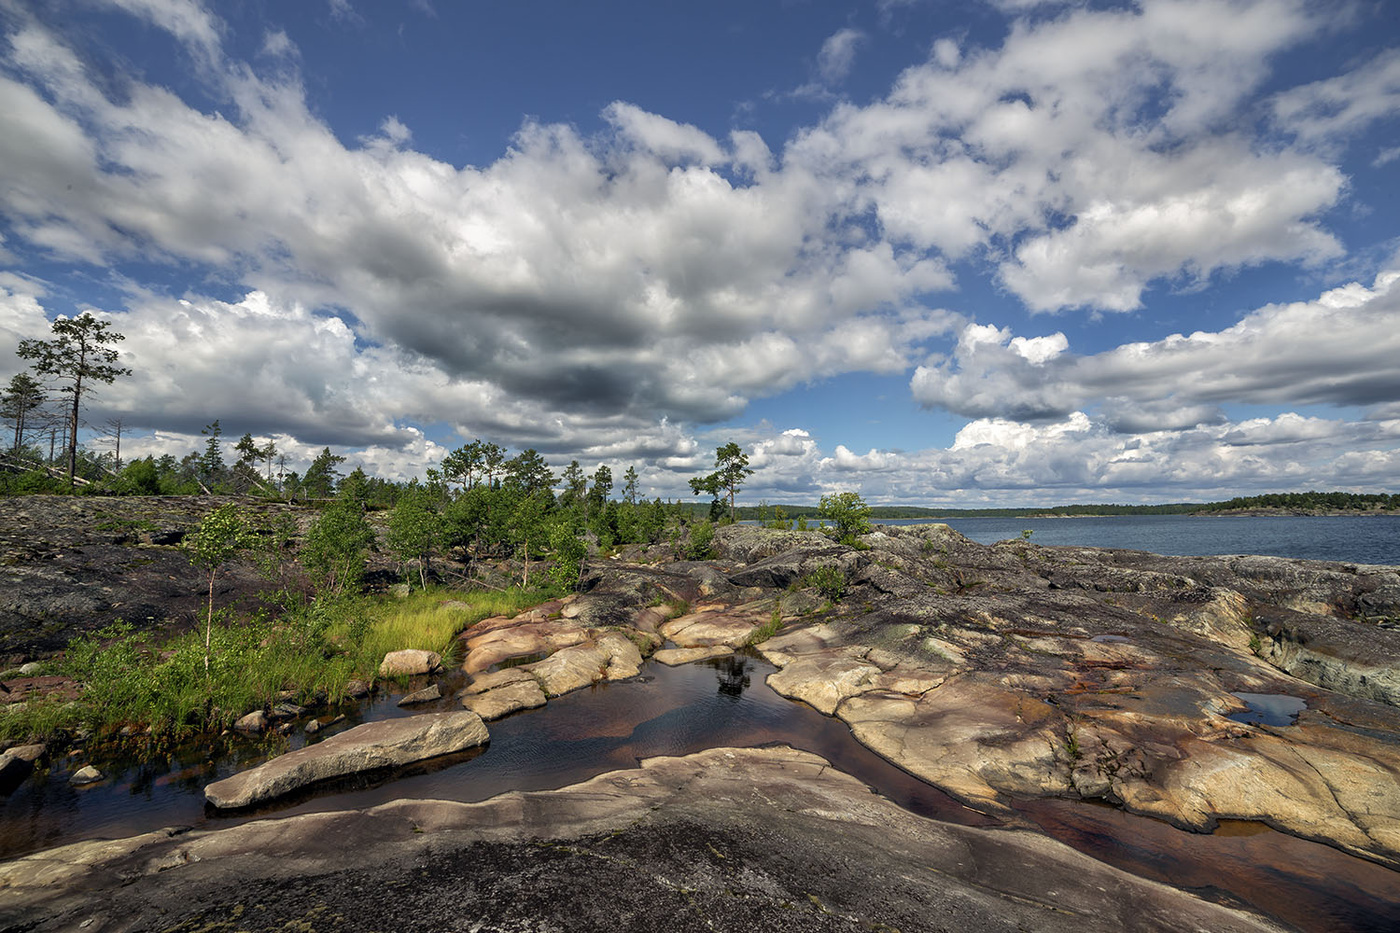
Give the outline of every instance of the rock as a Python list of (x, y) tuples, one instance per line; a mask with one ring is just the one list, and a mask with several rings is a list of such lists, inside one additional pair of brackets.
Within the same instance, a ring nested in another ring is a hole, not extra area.
[(268, 727), (269, 721), (265, 711), (257, 710), (243, 716), (235, 722), (233, 728), (238, 731), (253, 734), (264, 732)]
[(356, 679), (351, 679), (345, 683), (344, 691), (346, 696), (356, 699), (361, 699), (369, 695), (371, 691), (371, 685), (364, 681)]
[(721, 606), (711, 606), (665, 622), (659, 628), (659, 633), (683, 648), (726, 646), (732, 649), (744, 645), (754, 630), (768, 621), (771, 614), (765, 615), (762, 609), (750, 607), (732, 608)]
[(475, 675), (467, 686), (460, 691), (465, 695), (482, 693), (499, 687), (526, 681), (535, 681), (534, 675), (529, 671), (521, 667), (512, 667), (497, 672)]
[(766, 678), (768, 685), (781, 695), (804, 701), (825, 714), (832, 715), (842, 700), (862, 693), (874, 685), (874, 678), (881, 673), (880, 668), (864, 660), (865, 651), (832, 649), (822, 653), (805, 656)]
[(13, 746), (4, 753), (32, 764), (47, 755), (47, 746), (41, 743)]
[(538, 681), (531, 677), (481, 692), (462, 695), (460, 703), (463, 707), (477, 714), (485, 721), (495, 720), (520, 710), (540, 707), (546, 704), (547, 698)]
[(103, 779), (103, 775), (98, 769), (91, 765), (85, 765), (70, 776), (69, 783), (78, 786), (86, 785), (98, 782)]
[(642, 660), (639, 650), (629, 639), (615, 632), (607, 632), (595, 641), (563, 649), (541, 661), (525, 666), (539, 681), (546, 695), (550, 697), (558, 696), (603, 680), (617, 680), (635, 676), (639, 673)]
[(303, 716), (306, 711), (303, 707), (291, 702), (279, 702), (273, 706), (270, 712), (270, 718), (275, 720), (280, 719), (294, 719)]
[(402, 707), (435, 701), (442, 699), (442, 693), (438, 684), (434, 683), (427, 687), (406, 695), (399, 700), (397, 705)]
[(42, 665), (37, 662), (29, 662), (22, 665), (18, 668), (18, 675), (22, 677), (27, 677), (39, 675), (42, 670)]
[(590, 636), (586, 629), (564, 622), (518, 617), (512, 620), (488, 620), (468, 630), (466, 643), (467, 652), (462, 669), (469, 674), (475, 674), (507, 661), (519, 658), (547, 655), (561, 648), (570, 647), (587, 642)]
[(204, 789), (207, 802), (220, 809), (245, 808), (320, 782), (409, 764), (459, 752), (488, 742), (488, 733), (479, 715), (465, 711), (427, 714), (366, 723), (318, 742), (289, 752), (256, 767), (211, 784)]
[(403, 676), (416, 676), (434, 673), (441, 668), (441, 657), (438, 653), (421, 649), (404, 649), (386, 654), (378, 670), (378, 677), (389, 678)]
[(317, 734), (321, 730), (322, 726), (319, 720), (315, 719), (311, 719), (304, 725), (304, 732), (309, 736)]
[(1061, 933), (1200, 930), (1216, 933), (1266, 933), (1279, 927), (1252, 914), (1124, 873), (1052, 840), (1026, 832), (958, 826), (910, 814), (811, 753), (780, 748), (713, 749), (680, 758), (656, 758), (559, 790), (504, 794), (478, 804), (399, 799), (371, 809), (303, 814), (175, 834), (165, 831), (127, 839), (84, 842), (0, 864), (0, 925), (48, 932), (75, 928), (92, 916), (123, 929), (301, 928), (322, 917), (352, 918), (355, 929), (398, 929), (406, 916), (431, 917), (450, 909), (489, 930), (793, 930), (953, 930), (970, 933), (1021, 929)]
[(731, 655), (734, 649), (724, 645), (688, 648), (660, 649), (651, 656), (654, 660), (669, 666), (676, 666), (696, 661)]
[(388, 589), (388, 593), (392, 596), (399, 599), (406, 599), (411, 593), (411, 586), (406, 583), (392, 584)]
[[(12, 748), (0, 754), (0, 795), (7, 795), (13, 792), (29, 775), (33, 770), (33, 759), (25, 757), (23, 753)], [(41, 750), (44, 746), (38, 746)]]

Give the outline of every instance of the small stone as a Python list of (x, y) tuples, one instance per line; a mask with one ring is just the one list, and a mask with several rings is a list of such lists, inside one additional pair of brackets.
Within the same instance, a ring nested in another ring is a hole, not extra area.
[(435, 683), (428, 687), (408, 694), (397, 702), (400, 707), (424, 703), (442, 699), (442, 694), (439, 685)]
[(266, 715), (261, 709), (247, 714), (235, 722), (234, 729), (241, 732), (250, 733), (260, 733), (266, 730), (269, 722)]
[(322, 727), (319, 720), (313, 719), (306, 723), (304, 730), (307, 735), (315, 735), (320, 731)]
[(299, 717), (305, 713), (304, 708), (293, 703), (287, 702), (279, 702), (271, 709), (271, 718), (276, 719), (282, 719), (295, 718)]
[(411, 587), (405, 583), (401, 583), (390, 586), (388, 590), (389, 594), (399, 599), (407, 598), (411, 592)]
[(41, 666), (39, 662), (27, 662), (18, 669), (18, 674), (25, 677), (38, 675), (41, 671)]
[(103, 776), (101, 772), (91, 765), (86, 765), (70, 776), (69, 783), (78, 786), (90, 784), (103, 780)]
[(346, 695), (355, 699), (361, 699), (368, 695), (371, 691), (370, 684), (362, 680), (353, 679), (346, 682), (344, 690)]

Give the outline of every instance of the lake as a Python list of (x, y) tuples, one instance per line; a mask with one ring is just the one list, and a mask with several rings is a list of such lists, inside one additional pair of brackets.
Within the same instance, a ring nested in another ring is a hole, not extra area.
[[(1175, 556), (1249, 554), (1371, 564), (1400, 565), (1400, 516), (1237, 516), (1133, 515), (1125, 516), (1060, 518), (950, 518), (942, 521), (976, 542), (988, 544), (1001, 540), (1020, 538), (1024, 529), (1032, 530), (1031, 543), (1043, 545), (1067, 545), (1134, 549)], [(896, 525), (919, 524), (938, 519), (886, 520), (882, 524)]]

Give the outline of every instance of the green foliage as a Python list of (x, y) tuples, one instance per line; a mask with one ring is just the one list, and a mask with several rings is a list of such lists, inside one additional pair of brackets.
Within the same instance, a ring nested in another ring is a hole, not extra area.
[(781, 594), (775, 598), (770, 618), (767, 622), (755, 629), (746, 639), (745, 644), (751, 646), (761, 644), (771, 638), (782, 628), (783, 624), (781, 605)]
[(802, 588), (814, 588), (825, 598), (833, 603), (838, 602), (846, 595), (848, 586), (845, 575), (838, 567), (830, 565), (824, 565), (801, 577), (799, 584)]
[(687, 560), (707, 560), (713, 557), (713, 542), (715, 531), (715, 526), (713, 522), (707, 520), (691, 525), (689, 539), (685, 555)]
[(552, 523), (549, 529), (549, 543), (555, 557), (550, 572), (550, 580), (558, 588), (571, 591), (577, 588), (582, 574), (583, 562), (587, 553), (587, 546), (579, 536), (577, 529), (568, 521), (561, 518)]
[(4, 392), (0, 396), (0, 418), (14, 425), (13, 441), (10, 451), (18, 453), (25, 444), (26, 428), (45, 400), (41, 384), (26, 373), (20, 373), (13, 376)]
[(118, 376), (130, 375), (131, 370), (115, 365), (120, 355), (109, 345), (125, 339), (123, 335), (112, 331), (110, 322), (100, 320), (88, 311), (73, 318), (60, 316), (53, 321), (51, 327), (53, 337), (48, 340), (29, 339), (21, 340), (15, 352), (19, 358), (29, 360), (36, 374), (56, 377), (66, 383), (60, 390), (72, 397), (69, 411), (68, 480), (70, 488), (74, 485), (78, 449), (77, 436), (82, 398), (94, 382), (111, 384)]
[(833, 524), (836, 537), (844, 543), (855, 545), (857, 535), (868, 533), (871, 528), (869, 520), (870, 509), (858, 493), (852, 492), (843, 492), (822, 497), (819, 508), (823, 518)]
[(310, 498), (329, 498), (335, 494), (339, 477), (337, 466), (345, 461), (345, 457), (333, 454), (327, 446), (313, 461), (300, 481), (300, 495)]
[(400, 498), (390, 517), (387, 540), (388, 549), (405, 565), (414, 562), (418, 564), (420, 582), (426, 590), (432, 552), (440, 537), (440, 518), (435, 509), (434, 495), (431, 489), (418, 486), (415, 480)]
[(374, 531), (366, 520), (362, 509), (353, 502), (338, 498), (326, 508), (308, 531), (301, 552), (301, 559), (317, 586), (331, 594), (346, 592), (357, 587), (363, 575), (368, 553), (375, 539)]
[(688, 481), (694, 494), (708, 493), (719, 503), (721, 491), (728, 491), (729, 521), (736, 521), (735, 498), (745, 479), (754, 472), (748, 465), (749, 460), (737, 443), (731, 442), (716, 449), (715, 472), (707, 475), (692, 478)]

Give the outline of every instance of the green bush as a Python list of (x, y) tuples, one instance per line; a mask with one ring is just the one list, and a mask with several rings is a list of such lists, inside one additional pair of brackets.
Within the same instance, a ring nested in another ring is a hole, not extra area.
[(800, 586), (804, 588), (814, 588), (825, 598), (833, 602), (838, 602), (846, 595), (848, 587), (845, 575), (839, 568), (831, 565), (824, 565), (805, 575), (800, 581)]
[(707, 560), (713, 556), (713, 542), (715, 531), (715, 524), (707, 519), (691, 526), (688, 544), (685, 555), (688, 560)]

